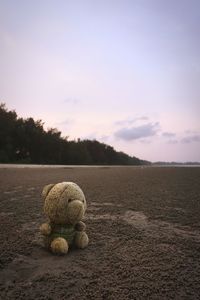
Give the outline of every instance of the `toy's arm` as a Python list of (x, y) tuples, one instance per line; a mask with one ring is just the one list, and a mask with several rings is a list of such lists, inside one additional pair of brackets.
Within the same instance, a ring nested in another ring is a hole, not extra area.
[(81, 221), (80, 221), (75, 225), (75, 229), (78, 231), (85, 231), (86, 227), (85, 223)]
[(41, 234), (46, 235), (47, 236), (51, 234), (52, 229), (50, 224), (48, 223), (44, 223), (40, 226), (40, 230)]

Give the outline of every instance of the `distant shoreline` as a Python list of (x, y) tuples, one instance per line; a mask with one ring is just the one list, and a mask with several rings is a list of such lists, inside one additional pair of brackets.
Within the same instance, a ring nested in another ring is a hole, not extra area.
[(117, 167), (140, 168), (147, 168), (154, 167), (152, 168), (165, 167), (200, 167), (200, 164), (163, 164), (140, 165), (53, 165), (33, 164), (0, 164), (0, 169), (21, 168), (105, 168)]
[(141, 167), (148, 167), (145, 165), (55, 165), (31, 164), (0, 164), (0, 165), (1, 170), (3, 168), (9, 169), (10, 168), (98, 168), (119, 167), (132, 167), (136, 168)]

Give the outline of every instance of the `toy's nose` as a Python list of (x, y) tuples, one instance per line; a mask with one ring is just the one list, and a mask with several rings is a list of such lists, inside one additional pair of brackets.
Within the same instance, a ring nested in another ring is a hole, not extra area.
[(69, 219), (71, 223), (75, 223), (80, 220), (81, 220), (84, 214), (84, 207), (83, 202), (82, 202), (79, 200), (74, 200), (70, 202), (68, 202), (68, 213)]

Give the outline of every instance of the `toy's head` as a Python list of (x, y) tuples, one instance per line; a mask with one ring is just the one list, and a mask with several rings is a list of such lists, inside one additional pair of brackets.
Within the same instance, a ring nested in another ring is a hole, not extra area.
[(78, 185), (72, 182), (62, 182), (62, 183), (46, 185), (43, 189), (42, 193), (42, 197), (44, 201), (44, 210), (45, 214), (49, 217), (50, 221), (57, 224), (75, 224), (83, 218), (86, 208), (86, 200), (84, 195), (82, 191)]

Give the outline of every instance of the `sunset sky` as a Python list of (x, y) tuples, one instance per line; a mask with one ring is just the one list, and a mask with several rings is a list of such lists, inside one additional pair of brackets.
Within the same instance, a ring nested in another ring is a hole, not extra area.
[(117, 150), (151, 161), (200, 161), (200, 0), (57, 0), (28, 0), (20, 1), (0, 0), (0, 101), (5, 102), (8, 109), (15, 109), (19, 116), (44, 120), (45, 128), (56, 127), (61, 131), (63, 136), (69, 136), (70, 139), (83, 138), (95, 139), (111, 145)]

